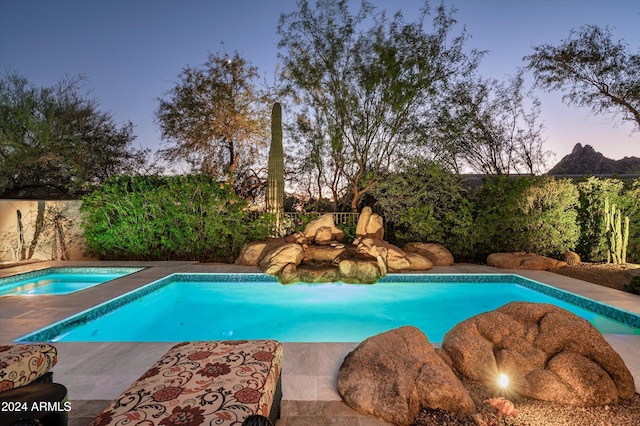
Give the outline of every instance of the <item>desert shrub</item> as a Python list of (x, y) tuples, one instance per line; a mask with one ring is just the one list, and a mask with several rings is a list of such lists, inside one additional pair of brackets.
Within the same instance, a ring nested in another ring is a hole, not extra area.
[(577, 221), (578, 190), (570, 179), (539, 178), (533, 181), (532, 185), (526, 190), (523, 197), (519, 201), (519, 208), (526, 219), (523, 238), (525, 242), (524, 249), (538, 254), (556, 256), (568, 250), (574, 250), (578, 239), (580, 230)]
[(388, 233), (386, 237), (389, 241), (399, 245), (412, 241), (437, 242), (444, 244), (454, 255), (457, 259), (467, 259), (471, 254), (473, 249), (468, 243), (473, 232), (473, 215), (474, 205), (469, 195), (469, 188), (460, 176), (449, 173), (436, 165), (422, 160), (417, 160), (404, 166), (401, 171), (388, 176), (372, 191), (371, 196), (375, 201), (374, 210), (384, 217)]
[(579, 229), (576, 222), (576, 208), (578, 201), (578, 192), (570, 180), (562, 179), (496, 176), (488, 179), (478, 195), (475, 225), (477, 231), (475, 245), (477, 260), (483, 260), (489, 253), (509, 251), (526, 251), (544, 255), (556, 255), (563, 251), (574, 248), (578, 237)]
[(229, 185), (219, 183), (204, 175), (188, 175), (184, 176), (122, 176), (108, 180), (100, 189), (84, 197), (81, 209), (85, 215), (83, 226), (88, 248), (91, 254), (107, 259), (230, 261), (236, 257), (243, 244), (249, 240), (266, 237), (268, 230), (266, 218), (251, 216), (246, 208), (246, 202), (237, 197)]
[(640, 295), (640, 276), (634, 276), (631, 280), (629, 284), (625, 284), (623, 288), (624, 291), (634, 294)]
[(608, 199), (610, 203), (620, 204), (622, 200), (621, 195), (623, 187), (623, 182), (617, 179), (589, 177), (577, 183), (579, 194), (578, 214), (577, 221), (580, 228), (580, 235), (577, 243), (576, 250), (585, 261), (607, 261), (607, 244), (605, 227), (604, 210), (605, 200)]

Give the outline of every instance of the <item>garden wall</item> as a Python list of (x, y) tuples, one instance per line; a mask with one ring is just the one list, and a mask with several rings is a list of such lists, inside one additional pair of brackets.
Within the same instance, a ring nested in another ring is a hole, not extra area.
[(85, 260), (85, 245), (81, 225), (80, 200), (23, 200), (1, 199), (0, 204), (0, 261), (7, 262), (29, 260)]

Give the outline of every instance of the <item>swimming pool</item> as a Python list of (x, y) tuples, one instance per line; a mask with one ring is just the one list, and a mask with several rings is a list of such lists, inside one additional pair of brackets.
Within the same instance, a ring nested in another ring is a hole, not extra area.
[(141, 267), (53, 267), (36, 271), (0, 278), (0, 296), (13, 295), (64, 295), (88, 288), (145, 269)]
[(640, 316), (624, 311), (515, 275), (425, 275), (401, 274), (389, 276), (374, 285), (333, 284), (298, 284), (283, 286), (270, 277), (260, 274), (174, 274), (17, 339), (16, 342), (40, 341), (81, 342), (113, 341), (166, 342), (201, 340), (272, 338), (285, 342), (356, 342), (375, 334), (404, 325), (413, 325), (423, 330), (432, 342), (440, 342), (443, 335), (457, 323), (480, 312), (492, 310), (514, 300), (553, 303), (588, 319), (603, 333), (640, 334)]

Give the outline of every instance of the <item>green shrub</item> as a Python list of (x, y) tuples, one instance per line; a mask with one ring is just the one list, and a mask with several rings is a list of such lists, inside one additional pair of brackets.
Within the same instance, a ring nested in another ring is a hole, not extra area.
[(404, 166), (402, 171), (389, 175), (372, 191), (371, 196), (375, 200), (374, 211), (383, 215), (388, 233), (385, 238), (398, 246), (408, 242), (422, 241), (427, 242), (437, 242), (445, 245), (457, 259), (466, 259), (471, 255), (473, 249), (469, 244), (473, 230), (473, 215), (474, 205), (469, 196), (469, 188), (460, 176), (449, 173), (432, 163), (418, 160)]
[(264, 217), (252, 218), (247, 211), (246, 202), (236, 196), (230, 186), (219, 183), (204, 175), (189, 175), (185, 176), (122, 176), (108, 180), (100, 189), (84, 197), (81, 210), (85, 213), (83, 225), (89, 253), (107, 259), (233, 261), (244, 243), (253, 239), (264, 238), (268, 233), (268, 223)]
[(624, 285), (623, 290), (630, 293), (640, 295), (640, 276), (634, 276), (630, 282), (629, 284)]
[(562, 179), (496, 176), (489, 179), (478, 195), (478, 208), (475, 223), (477, 232), (475, 244), (475, 250), (479, 260), (484, 260), (489, 253), (497, 252), (525, 251), (547, 256), (553, 256), (574, 248), (579, 235), (579, 229), (576, 222), (577, 214), (578, 192), (570, 180)]

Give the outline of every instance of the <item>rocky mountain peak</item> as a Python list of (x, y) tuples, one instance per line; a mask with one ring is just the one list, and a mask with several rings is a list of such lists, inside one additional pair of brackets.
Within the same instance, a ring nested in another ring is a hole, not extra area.
[(547, 174), (552, 175), (592, 174), (635, 174), (640, 173), (640, 158), (636, 157), (626, 157), (621, 160), (616, 160), (610, 159), (598, 152), (590, 145), (584, 145), (577, 143), (570, 154), (562, 158)]

